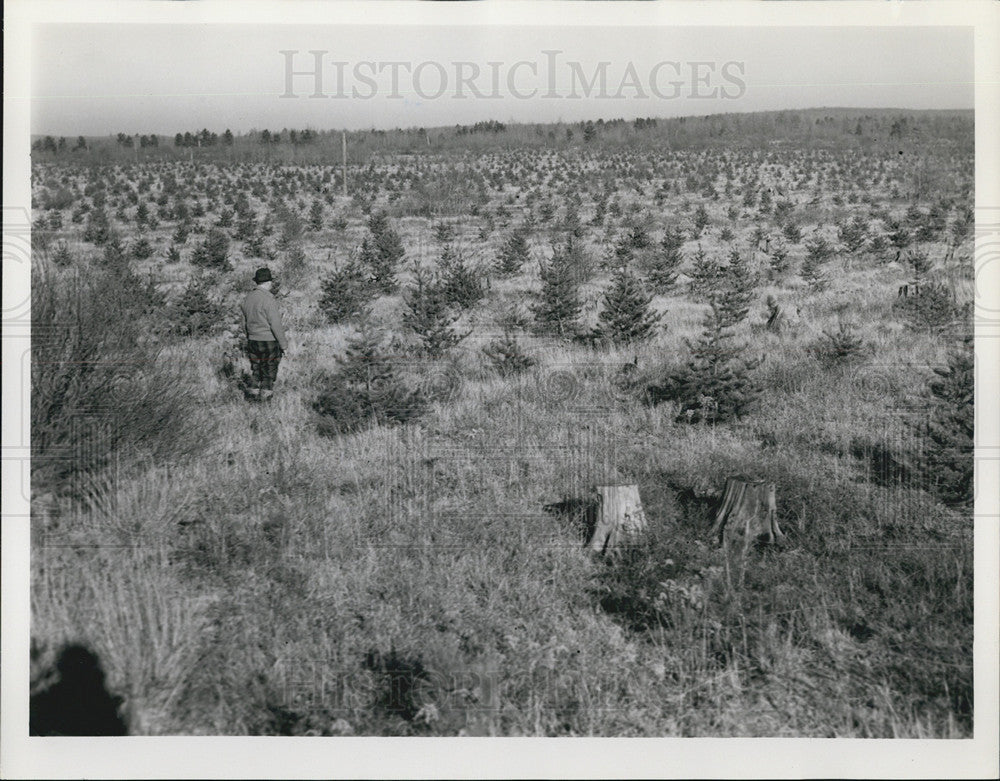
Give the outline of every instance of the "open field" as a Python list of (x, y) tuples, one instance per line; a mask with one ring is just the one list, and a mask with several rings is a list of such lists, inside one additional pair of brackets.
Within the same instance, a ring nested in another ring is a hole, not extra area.
[[(198, 146), (130, 146), (107, 139), (38, 147), (33, 162), (34, 223), (32, 413), (32, 630), (39, 681), (62, 642), (82, 642), (97, 654), (136, 734), (969, 737), (973, 730), (972, 390), (966, 336), (971, 333), (973, 160), (971, 113), (830, 110), (673, 120), (351, 133), (347, 197), (342, 194), (339, 133), (264, 145), (258, 135)], [(270, 407), (247, 403), (238, 304), (262, 264), (273, 269), (290, 341)], [(649, 531), (618, 555), (594, 556), (574, 518), (543, 509), (607, 483), (639, 484)], [(774, 482), (784, 542), (735, 557), (709, 537), (715, 505), (733, 474)], [(657, 321), (649, 333), (627, 334), (607, 316), (616, 286), (635, 282)], [(710, 335), (712, 306), (745, 304), (712, 344), (719, 363), (693, 368), (692, 354)], [(539, 302), (543, 288), (580, 304), (565, 320)], [(783, 315), (782, 328), (768, 327), (770, 295)], [(445, 300), (420, 298), (423, 277)], [(347, 383), (346, 372), (367, 369), (368, 383)], [(700, 395), (680, 378), (708, 378)]]

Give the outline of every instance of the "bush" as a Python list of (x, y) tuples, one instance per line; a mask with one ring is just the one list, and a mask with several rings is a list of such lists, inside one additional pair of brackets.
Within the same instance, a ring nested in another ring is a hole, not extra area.
[(98, 269), (85, 278), (32, 272), (32, 318), (33, 332), (31, 377), (32, 474), (33, 490), (81, 496), (88, 482), (115, 464), (122, 470), (143, 455), (158, 460), (176, 458), (194, 451), (205, 438), (205, 422), (199, 420), (192, 390), (175, 363), (163, 364), (149, 338), (147, 295), (138, 280)]

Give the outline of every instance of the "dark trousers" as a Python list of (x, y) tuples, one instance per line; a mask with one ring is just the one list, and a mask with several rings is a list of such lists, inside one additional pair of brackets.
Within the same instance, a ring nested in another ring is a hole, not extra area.
[(264, 390), (272, 390), (277, 376), (278, 368), (282, 353), (277, 341), (266, 341), (248, 340), (248, 349), (254, 386)]

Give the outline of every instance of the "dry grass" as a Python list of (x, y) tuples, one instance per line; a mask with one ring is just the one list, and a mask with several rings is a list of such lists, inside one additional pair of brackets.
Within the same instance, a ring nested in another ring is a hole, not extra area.
[[(931, 366), (944, 362), (945, 340), (908, 329), (890, 311), (901, 270), (861, 260), (818, 295), (808, 295), (797, 279), (763, 288), (797, 316), (782, 335), (765, 332), (759, 302), (741, 335), (763, 356), (764, 404), (742, 422), (714, 427), (677, 425), (669, 405), (651, 408), (612, 385), (616, 369), (634, 358), (650, 378), (685, 358), (685, 339), (697, 336), (705, 307), (686, 300), (684, 290), (653, 301), (664, 314), (662, 334), (638, 347), (596, 350), (526, 336), (522, 343), (539, 364), (518, 378), (491, 375), (478, 349), (496, 334), (496, 320), (538, 285), (532, 263), (514, 280), (494, 280), (469, 338), (449, 365), (459, 384), (417, 422), (332, 438), (321, 436), (310, 408), (319, 374), (335, 369), (350, 328), (323, 324), (314, 307), (329, 252), (344, 253), (361, 237), (362, 216), (352, 211), (347, 232), (315, 235), (306, 245), (309, 272), (283, 303), (292, 339), (272, 408), (250, 407), (218, 373), (226, 336), (169, 345), (162, 357), (185, 362), (204, 436), (197, 458), (133, 470), (128, 479), (91, 492), (88, 508), (37, 519), (33, 566), (33, 633), (53, 643), (72, 638), (92, 645), (132, 710), (134, 729), (149, 734), (614, 735), (897, 737), (963, 737), (972, 734), (972, 520), (947, 510), (916, 484), (872, 465), (880, 447), (909, 447), (913, 436), (894, 411), (920, 397)], [(599, 482), (638, 482), (650, 521), (650, 532), (633, 551), (612, 561), (595, 560), (581, 548), (580, 529), (540, 509)], [(731, 563), (707, 542), (710, 513), (727, 475), (746, 472), (775, 482), (786, 546)], [(849, 318), (872, 346), (869, 357), (849, 369), (828, 370), (808, 351), (818, 336)], [(431, 262), (437, 252), (426, 218), (396, 221), (410, 255)], [(726, 199), (708, 206), (713, 222), (703, 246), (716, 253)], [(374, 316), (388, 325), (399, 323), (400, 296), (379, 299)], [(403, 378), (420, 383), (428, 367), (403, 360)], [(249, 276), (260, 261), (236, 256), (235, 275)], [(608, 278), (601, 272), (585, 289), (594, 301)], [(497, 230), (480, 254), (490, 260), (505, 231)], [(472, 245), (477, 231), (471, 218), (458, 235)], [(754, 224), (741, 216), (737, 232), (745, 242)], [(168, 270), (179, 283), (185, 264)]]

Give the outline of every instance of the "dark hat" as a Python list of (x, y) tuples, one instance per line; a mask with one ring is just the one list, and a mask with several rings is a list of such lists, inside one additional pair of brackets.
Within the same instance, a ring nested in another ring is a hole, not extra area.
[(272, 280), (272, 275), (270, 269), (267, 267), (260, 267), (255, 273), (254, 278), (254, 282), (258, 284)]

